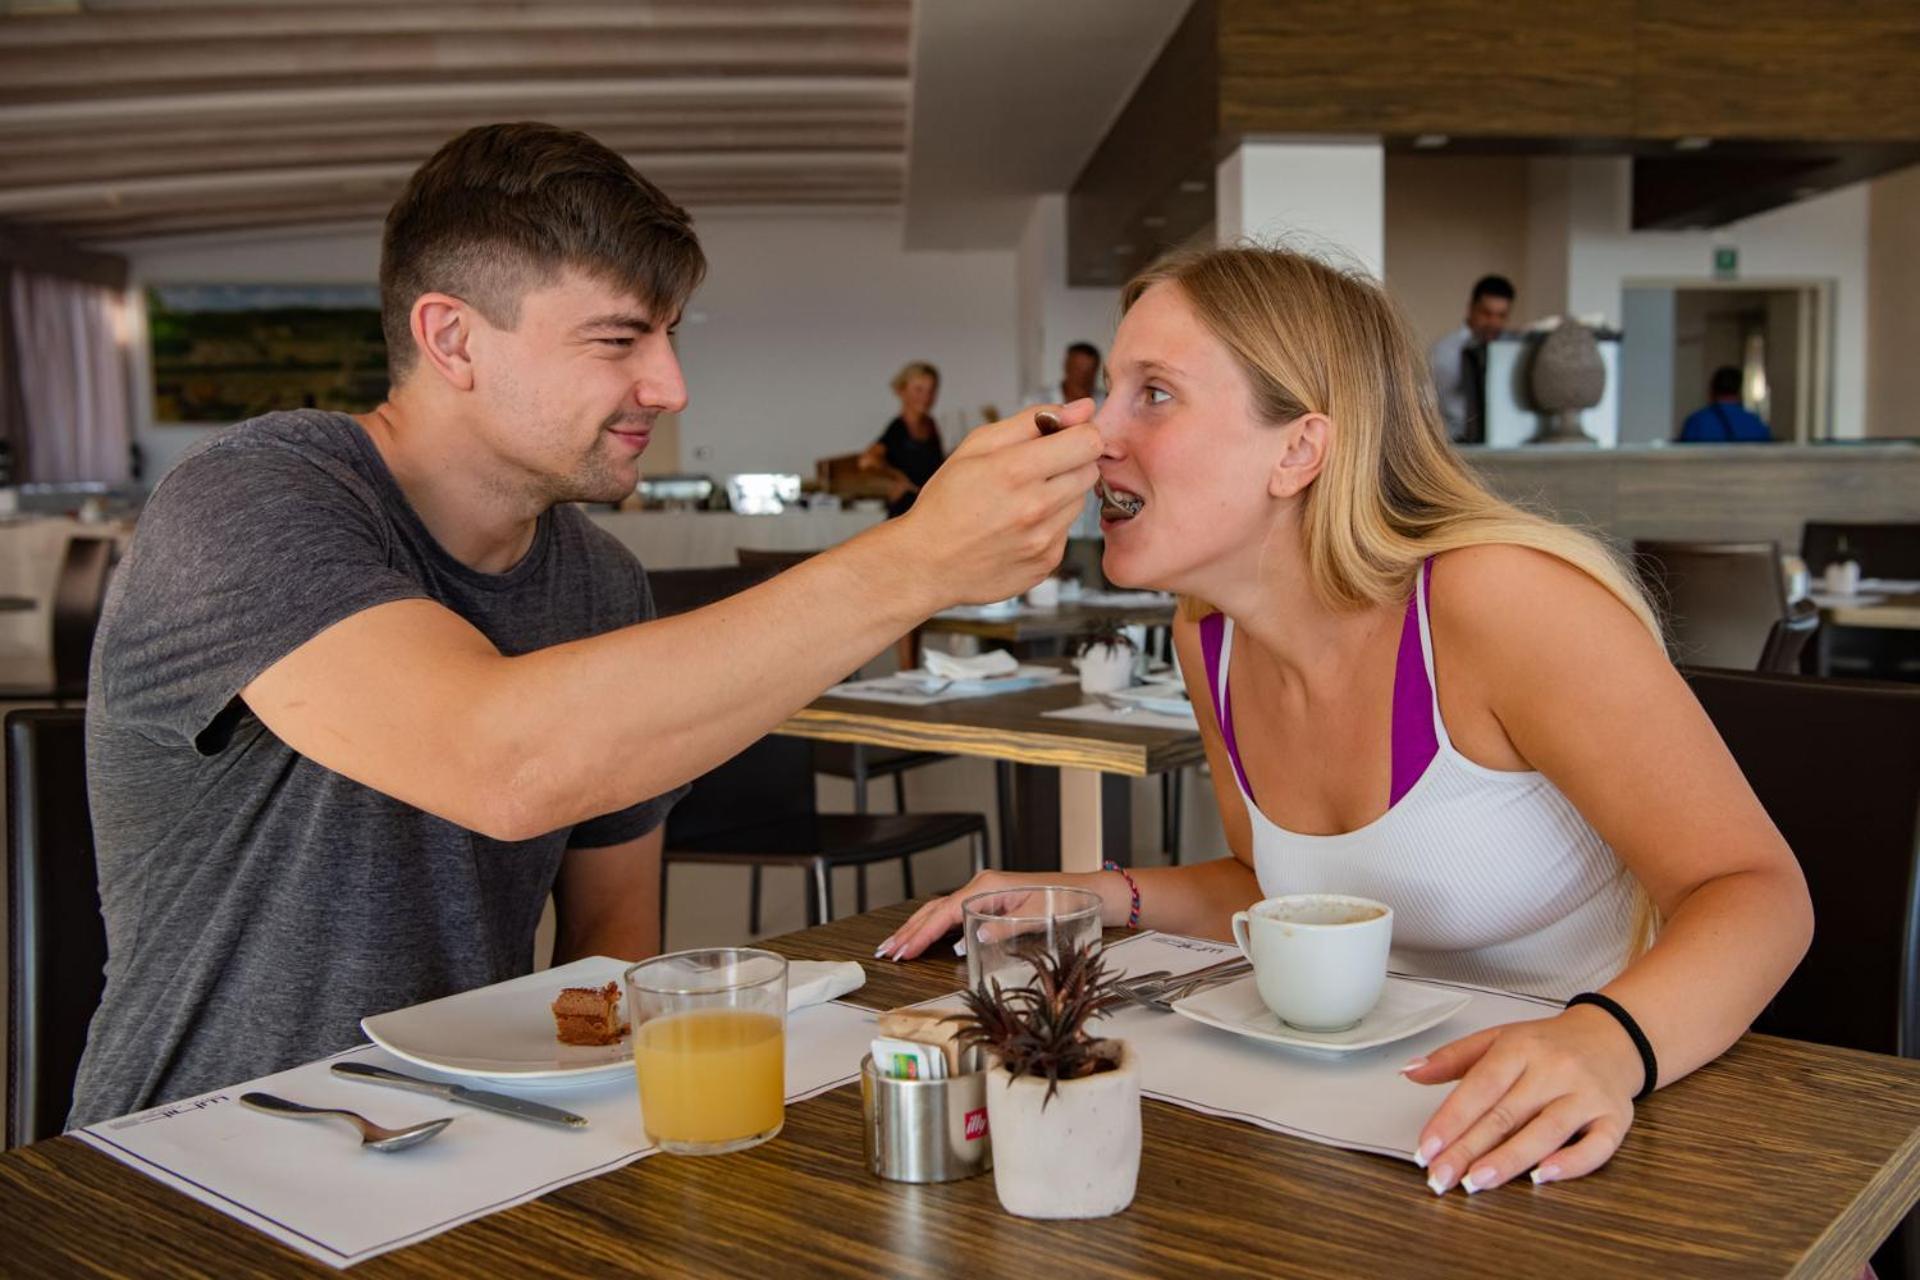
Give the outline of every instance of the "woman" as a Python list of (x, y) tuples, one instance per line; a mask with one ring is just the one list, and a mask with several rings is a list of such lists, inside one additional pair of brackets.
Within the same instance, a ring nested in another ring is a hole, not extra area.
[[(1605, 1163), (1625, 1136), (1639, 1092), (1682, 1077), (1727, 1049), (1785, 980), (1810, 940), (1811, 909), (1797, 864), (1663, 651), (1653, 616), (1627, 571), (1594, 539), (1515, 510), (1487, 493), (1449, 450), (1423, 363), (1394, 307), (1375, 284), (1292, 253), (1243, 247), (1185, 255), (1152, 269), (1127, 287), (1101, 427), (1106, 572), (1113, 582), (1166, 587), (1185, 599), (1174, 638), (1198, 717), (1232, 858), (1181, 868), (1036, 877), (991, 873), (924, 907), (881, 947), (884, 956), (910, 958), (957, 923), (964, 895), (1045, 880), (1097, 889), (1109, 925), (1127, 924), (1137, 883), (1139, 925), (1223, 937), (1230, 913), (1263, 896), (1302, 891), (1356, 892), (1395, 907), (1395, 968), (1559, 997), (1597, 990), (1618, 1009), (1582, 1002), (1551, 1018), (1494, 1028), (1452, 1043), (1402, 1069), (1420, 1084), (1460, 1081), (1419, 1135), (1418, 1156), (1436, 1193), (1484, 1190), (1530, 1171), (1537, 1183), (1581, 1176)], [(1644, 1033), (1654, 1070), (1627, 1025)]]
[(889, 474), (888, 504), (890, 517), (901, 515), (912, 506), (919, 491), (944, 461), (944, 450), (938, 426), (931, 412), (939, 387), (939, 371), (930, 363), (915, 361), (904, 365), (889, 384), (900, 400), (900, 414), (890, 422), (880, 438), (859, 456), (859, 470)]

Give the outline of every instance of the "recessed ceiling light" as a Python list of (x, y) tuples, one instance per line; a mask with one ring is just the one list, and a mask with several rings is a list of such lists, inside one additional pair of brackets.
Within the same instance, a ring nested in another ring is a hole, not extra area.
[(1675, 150), (1682, 151), (1698, 151), (1706, 149), (1712, 145), (1712, 138), (1700, 136), (1690, 136), (1677, 139), (1674, 143)]
[(1414, 148), (1427, 150), (1443, 148), (1448, 145), (1450, 139), (1449, 135), (1436, 133), (1418, 135), (1413, 142)]

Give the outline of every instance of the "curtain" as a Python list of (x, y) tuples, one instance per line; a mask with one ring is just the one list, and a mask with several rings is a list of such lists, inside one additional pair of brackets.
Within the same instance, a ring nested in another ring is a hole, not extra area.
[(114, 289), (16, 270), (11, 281), (9, 317), (22, 428), (15, 432), (26, 448), (16, 461), (14, 481), (46, 483), (93, 481), (120, 484), (129, 480), (131, 430), (129, 362), (120, 335), (122, 295)]

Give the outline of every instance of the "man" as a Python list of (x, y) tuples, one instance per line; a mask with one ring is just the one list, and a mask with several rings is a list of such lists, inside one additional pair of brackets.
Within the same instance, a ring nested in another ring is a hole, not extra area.
[(1093, 344), (1081, 341), (1069, 345), (1064, 356), (1060, 403), (1066, 403), (1081, 399), (1092, 399), (1098, 402), (1105, 399), (1098, 386), (1098, 378), (1101, 365), (1101, 352)]
[(615, 500), (632, 491), (653, 420), (688, 400), (670, 334), (706, 263), (685, 212), (592, 138), (539, 124), (473, 129), (419, 169), (387, 219), (380, 277), (393, 384), (388, 401), (362, 418), (299, 410), (244, 423), (189, 456), (156, 488), (101, 618), (89, 702), (89, 781), (109, 948), (106, 990), (78, 1077), (72, 1122), (79, 1125), (294, 1065), (356, 1043), (359, 1017), (526, 973), (540, 909), (551, 889), (558, 909), (557, 959), (655, 952), (661, 823), (679, 788), (734, 754), (940, 607), (1009, 597), (1046, 574), (1095, 475), (1100, 444), (1087, 403), (1064, 408), (1067, 429), (1043, 440), (1027, 414), (974, 432), (905, 517), (711, 608), (656, 622), (642, 569), (569, 502)]
[(1688, 443), (1772, 442), (1770, 426), (1760, 417), (1744, 407), (1741, 394), (1742, 376), (1740, 369), (1730, 366), (1722, 366), (1713, 372), (1710, 382), (1710, 404), (1692, 413), (1684, 420), (1679, 440)]
[(1487, 275), (1476, 282), (1470, 295), (1469, 307), (1463, 326), (1435, 342), (1429, 350), (1430, 364), (1449, 438), (1457, 442), (1479, 442), (1484, 440), (1485, 347), (1505, 330), (1516, 293), (1510, 281), (1501, 275)]

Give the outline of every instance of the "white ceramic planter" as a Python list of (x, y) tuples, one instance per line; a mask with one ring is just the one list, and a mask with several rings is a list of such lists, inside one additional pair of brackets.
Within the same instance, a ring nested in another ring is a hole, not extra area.
[(1113, 693), (1129, 688), (1133, 680), (1135, 661), (1134, 651), (1126, 646), (1115, 646), (1103, 642), (1091, 645), (1073, 662), (1078, 670), (1082, 691), (1090, 693)]
[(1044, 1078), (1011, 1076), (997, 1065), (988, 1071), (987, 1106), (993, 1149), (995, 1188), (1003, 1209), (1017, 1216), (1040, 1219), (1079, 1219), (1103, 1217), (1123, 1211), (1134, 1198), (1142, 1146), (1139, 1083), (1134, 1053), (1125, 1042), (1120, 1042), (1120, 1067), (1081, 1079), (1061, 1082), (1057, 1094), (1042, 1108), (1049, 1084)]

